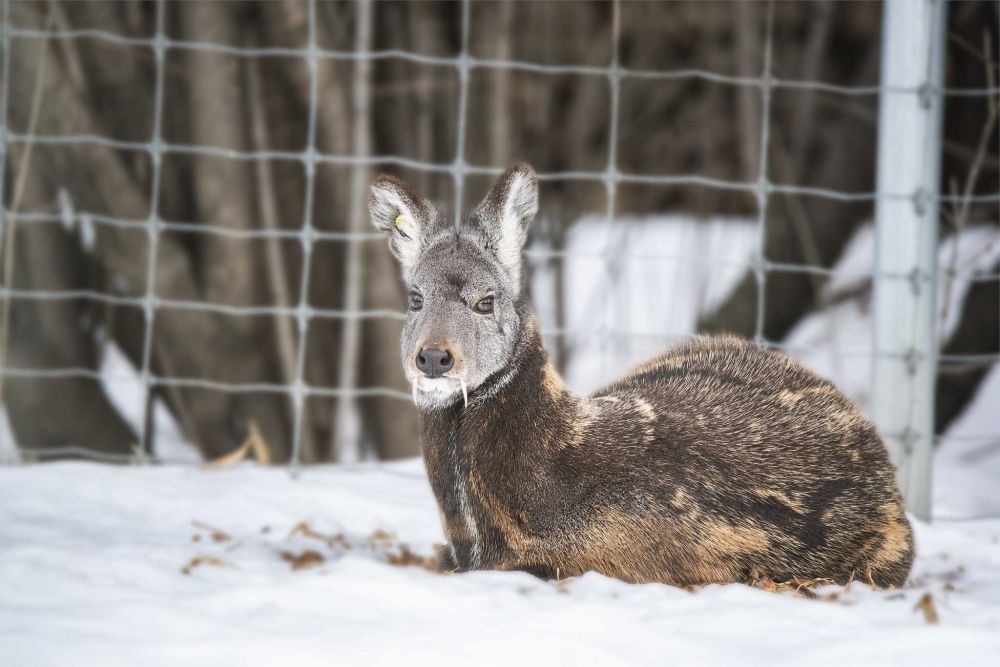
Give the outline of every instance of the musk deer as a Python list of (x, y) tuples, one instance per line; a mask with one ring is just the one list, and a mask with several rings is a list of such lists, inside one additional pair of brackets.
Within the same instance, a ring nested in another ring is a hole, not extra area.
[(886, 588), (904, 583), (913, 559), (913, 539), (884, 445), (872, 424), (830, 383), (783, 354), (730, 336), (700, 336), (674, 347), (586, 397), (569, 392), (548, 358), (522, 283), (522, 248), (538, 205), (537, 179), (530, 165), (510, 167), (459, 228), (397, 178), (381, 175), (372, 185), (370, 211), (374, 225), (386, 234), (409, 294), (409, 310), (402, 336), (402, 362), (420, 414), (423, 456), (449, 542), (441, 566), (453, 570), (525, 570), (547, 578), (595, 571), (627, 581), (690, 584), (826, 578), (842, 583), (855, 578)]

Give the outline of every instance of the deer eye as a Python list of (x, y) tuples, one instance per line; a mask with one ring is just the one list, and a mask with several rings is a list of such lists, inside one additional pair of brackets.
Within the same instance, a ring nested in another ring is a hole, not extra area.
[(410, 292), (408, 299), (408, 304), (410, 309), (414, 311), (422, 310), (423, 302), (423, 298), (420, 294), (415, 292)]
[(488, 314), (494, 311), (494, 296), (488, 296), (481, 299), (472, 307), (477, 312), (483, 314)]

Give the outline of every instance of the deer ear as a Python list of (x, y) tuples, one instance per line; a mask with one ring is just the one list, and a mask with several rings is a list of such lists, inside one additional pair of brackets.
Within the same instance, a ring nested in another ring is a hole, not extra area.
[(372, 182), (369, 204), (370, 217), (374, 226), (388, 236), (390, 249), (401, 265), (406, 280), (414, 269), (438, 216), (437, 212), (429, 202), (415, 193), (410, 187), (396, 177), (388, 175), (381, 175)]
[(522, 259), (521, 253), (527, 237), (529, 227), (538, 210), (538, 188), (536, 175), (531, 165), (520, 163), (510, 167), (502, 174), (486, 197), (473, 212), (470, 221), (479, 227), (485, 248), (493, 253), (510, 274), (515, 285), (519, 285)]

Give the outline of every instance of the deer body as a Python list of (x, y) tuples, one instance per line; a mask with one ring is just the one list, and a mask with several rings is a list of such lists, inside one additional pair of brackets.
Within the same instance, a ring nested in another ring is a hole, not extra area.
[(832, 385), (788, 357), (732, 337), (699, 337), (673, 348), (587, 397), (570, 393), (549, 362), (534, 317), (520, 290), (520, 249), (536, 205), (537, 189), (530, 167), (516, 166), (505, 174), (463, 230), (451, 228), (430, 206), (393, 178), (382, 178), (373, 187), (372, 214), (376, 226), (387, 231), (411, 291), (411, 314), (404, 329), (402, 355), (421, 417), (423, 454), (449, 542), (445, 568), (523, 570), (551, 578), (596, 571), (630, 582), (698, 583), (825, 578), (844, 583), (854, 577), (883, 587), (903, 584), (913, 558), (913, 541), (885, 448), (872, 424)]

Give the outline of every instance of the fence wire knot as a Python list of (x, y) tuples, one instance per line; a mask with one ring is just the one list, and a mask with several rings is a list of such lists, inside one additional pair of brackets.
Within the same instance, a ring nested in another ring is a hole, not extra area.
[(919, 297), (922, 291), (923, 282), (928, 279), (928, 275), (918, 267), (914, 267), (908, 274), (907, 279), (910, 285), (912, 293), (914, 297)]
[(930, 82), (924, 82), (917, 88), (917, 95), (921, 108), (926, 109), (930, 109), (934, 101), (934, 88)]
[(913, 194), (912, 201), (916, 214), (921, 217), (925, 216), (928, 210), (930, 205), (933, 201), (933, 196), (928, 190), (923, 187), (919, 187)]
[(912, 455), (915, 446), (920, 439), (919, 434), (911, 427), (907, 425), (900, 435), (898, 439), (902, 447), (904, 453), (908, 456)]
[(904, 354), (903, 358), (907, 371), (910, 376), (915, 376), (918, 372), (920, 363), (923, 357), (922, 353), (915, 348), (911, 347)]

